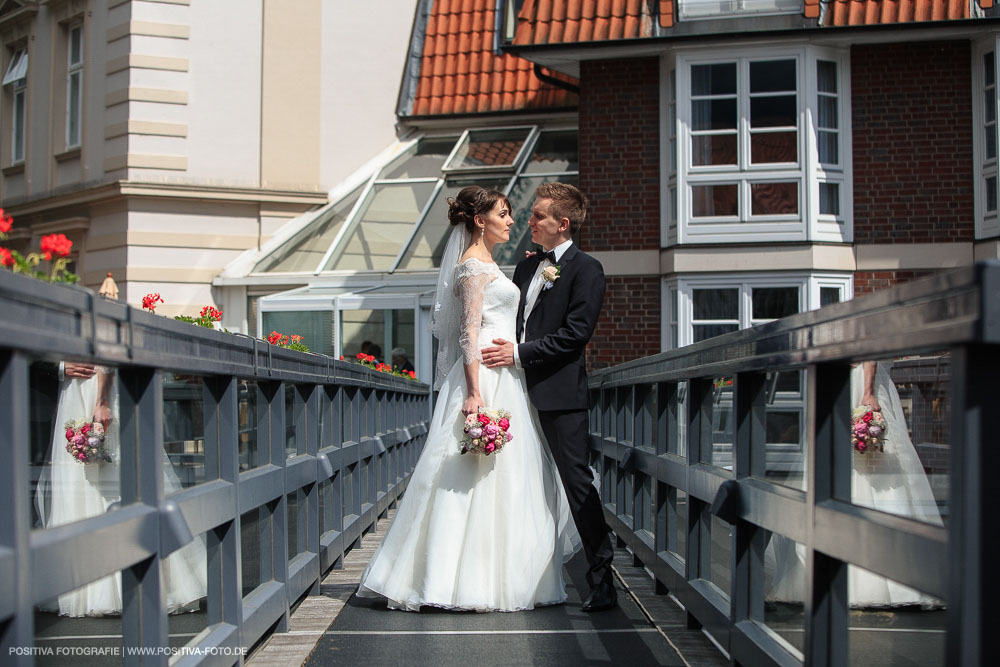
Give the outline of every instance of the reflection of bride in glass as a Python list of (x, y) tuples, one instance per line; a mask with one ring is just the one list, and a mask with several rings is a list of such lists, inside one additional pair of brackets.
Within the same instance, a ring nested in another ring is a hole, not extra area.
[[(59, 399), (48, 466), (42, 470), (35, 496), (36, 505), (43, 528), (50, 528), (104, 514), (112, 504), (120, 501), (120, 469), (119, 402), (114, 370), (110, 368), (67, 362), (62, 365)], [(195, 611), (206, 592), (205, 545), (200, 537), (163, 561), (163, 577), (170, 612)], [(58, 597), (58, 604), (47, 609), (68, 616), (95, 616), (122, 613), (121, 574), (115, 573)], [(67, 421), (99, 421), (105, 428), (104, 448), (111, 461), (83, 464), (77, 461), (67, 452), (63, 426)], [(164, 452), (164, 494), (170, 494), (180, 489), (181, 485)]]
[[(851, 503), (942, 526), (942, 519), (928, 479), (909, 434), (899, 395), (889, 372), (892, 362), (884, 362), (864, 362), (855, 366), (851, 374), (851, 409), (866, 405), (881, 412), (886, 423), (883, 451), (853, 452)], [(849, 567), (848, 598), (852, 607), (879, 607), (937, 603), (933, 599), (910, 588), (856, 567)], [(799, 603), (804, 600), (804, 579), (805, 547), (775, 534), (768, 549), (768, 564), (774, 563), (773, 582), (769, 588), (768, 599)]]

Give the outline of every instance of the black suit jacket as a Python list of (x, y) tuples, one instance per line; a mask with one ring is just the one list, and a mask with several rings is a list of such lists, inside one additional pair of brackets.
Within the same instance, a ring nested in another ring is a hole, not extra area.
[[(526, 324), (525, 342), (518, 345), (518, 355), (525, 374), (530, 399), (538, 410), (579, 410), (589, 408), (585, 355), (585, 348), (593, 334), (601, 311), (605, 289), (604, 269), (599, 261), (579, 250), (574, 242), (565, 252), (558, 263), (561, 273), (550, 289), (542, 289)], [(522, 326), (528, 288), (542, 256), (537, 254), (518, 263), (512, 280), (522, 290), (517, 319), (517, 339), (521, 340)]]

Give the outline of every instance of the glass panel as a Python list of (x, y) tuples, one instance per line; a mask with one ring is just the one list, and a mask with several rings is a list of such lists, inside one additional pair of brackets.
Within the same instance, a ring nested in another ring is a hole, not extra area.
[(736, 63), (727, 63), (723, 64), (697, 65), (691, 67), (691, 75), (692, 95), (696, 96), (703, 95), (723, 95), (736, 93)]
[(827, 215), (839, 216), (840, 212), (839, 202), (840, 202), (839, 184), (835, 183), (819, 183), (819, 190), (820, 199), (819, 204), (819, 210), (820, 214)]
[(819, 159), (822, 164), (838, 164), (839, 160), (838, 133), (833, 132), (819, 131), (817, 135)]
[[(494, 248), (494, 258), (500, 265), (512, 265), (524, 258), (524, 251), (537, 248), (531, 241), (530, 228), (528, 224), (534, 199), (535, 190), (542, 184), (553, 179), (542, 177), (520, 177), (510, 192), (509, 198), (515, 223), (511, 228), (510, 241)], [(578, 185), (578, 176), (574, 175), (559, 176), (559, 181), (567, 184)]]
[(537, 173), (556, 173), (568, 171), (578, 171), (579, 167), (578, 152), (578, 133), (575, 129), (564, 131), (550, 131), (541, 133), (532, 153), (522, 172), (528, 174)]
[(163, 438), (167, 459), (164, 468), (164, 494), (169, 494), (205, 481), (204, 404), (204, 386), (202, 377), (182, 374), (163, 373)]
[(793, 163), (798, 161), (798, 147), (797, 132), (780, 132), (752, 133), (751, 138), (751, 161), (755, 164), (782, 163)]
[(692, 186), (692, 211), (693, 217), (704, 217), (733, 216), (738, 215), (738, 205), (739, 197), (737, 184)]
[(756, 128), (793, 126), (797, 124), (796, 96), (778, 96), (754, 97), (750, 99), (751, 113), (751, 127)]
[[(121, 572), (102, 578), (36, 606), (34, 620), (34, 665), (49, 667), (122, 665), (123, 661), (123, 624), (121, 614)], [(84, 616), (88, 608), (94, 609), (94, 616)], [(104, 602), (99, 610), (94, 606), (99, 600)], [(81, 618), (70, 617), (71, 613)]]
[(821, 96), (818, 99), (818, 110), (817, 127), (827, 129), (838, 129), (838, 116), (837, 109), (838, 103), (837, 98), (828, 96)]
[(321, 482), (319, 486), (319, 506), (320, 536), (330, 531), (341, 529), (339, 513), (342, 509), (337, 501), (337, 490), (336, 486), (340, 483), (339, 473), (335, 473), (331, 479)]
[(765, 531), (766, 541), (764, 564), (764, 603), (762, 612), (758, 611), (759, 616), (769, 628), (801, 654), (804, 649), (805, 618), (804, 613), (804, 593), (806, 589), (805, 566), (806, 551), (804, 546), (782, 535)]
[(339, 252), (325, 269), (372, 270), (387, 270), (392, 268), (403, 245), (409, 237), (412, 229), (435, 187), (435, 183), (376, 184), (361, 210), (360, 218)]
[(985, 53), (983, 57), (984, 71), (984, 80), (986, 86), (991, 86), (995, 84), (995, 57), (993, 52)]
[(841, 302), (841, 287), (820, 287), (820, 307), (822, 307)]
[(850, 665), (872, 665), (897, 667), (919, 665), (946, 665), (945, 648), (947, 611), (943, 602), (896, 582), (853, 565), (848, 565), (848, 597), (851, 608), (848, 619), (850, 645), (848, 652)]
[(692, 120), (691, 127), (692, 131), (735, 129), (737, 125), (737, 100), (733, 98), (697, 100), (692, 101)]
[(242, 596), (245, 597), (262, 583), (270, 579), (270, 517), (266, 508), (259, 507), (241, 515), (240, 519), (241, 537), (241, 558)]
[(787, 182), (783, 183), (751, 183), (751, 215), (781, 215), (796, 214), (798, 210), (798, 182)]
[(712, 391), (712, 422), (711, 447), (709, 451), (701, 450), (701, 462), (731, 471), (733, 467), (733, 445), (735, 441), (735, 417), (733, 401), (733, 377), (720, 377), (714, 379)]
[(303, 336), (302, 343), (315, 353), (333, 356), (335, 351), (334, 342), (334, 310), (281, 311), (264, 311), (261, 315), (263, 331), (261, 336), (266, 338), (270, 333), (276, 331), (285, 335), (296, 335)]
[(986, 159), (989, 160), (996, 158), (996, 152), (997, 142), (996, 133), (997, 131), (996, 126), (991, 126), (986, 128), (986, 136), (985, 147)]
[(71, 29), (69, 34), (70, 38), (69, 43), (69, 63), (72, 65), (80, 64), (82, 61), (82, 26), (76, 26)]
[(693, 341), (695, 343), (717, 336), (739, 330), (739, 326), (735, 324), (696, 325), (693, 326)]
[(291, 458), (307, 452), (306, 433), (305, 405), (302, 395), (296, 386), (291, 384), (284, 384), (285, 430), (285, 448), (286, 458)]
[(837, 94), (837, 63), (830, 61), (819, 60), (817, 63), (817, 84), (819, 92)]
[[(948, 515), (948, 476), (950, 468), (950, 357), (946, 354), (857, 364), (851, 375), (852, 406), (861, 422), (853, 431), (865, 441), (865, 452), (860, 452), (858, 446), (853, 446), (852, 503), (942, 526)], [(864, 420), (862, 405), (874, 406), (868, 392), (873, 390), (884, 424), (878, 424), (877, 416)], [(871, 385), (866, 387), (865, 366), (870, 369)]]
[(454, 156), (444, 168), (449, 169), (461, 169), (512, 166), (528, 136), (530, 128), (486, 130), (470, 131)]
[(781, 318), (799, 312), (799, 287), (763, 287), (761, 288), (752, 288), (752, 310), (751, 319), (756, 320)]
[(732, 538), (733, 534), (731, 525), (712, 515), (710, 536), (711, 560), (710, 572), (708, 577), (710, 581), (720, 588), (725, 595), (731, 595), (732, 557)]
[(986, 201), (986, 210), (992, 212), (997, 210), (997, 176), (989, 176), (985, 178), (986, 183), (985, 187)]
[(368, 355), (376, 356), (376, 362), (391, 362), (390, 354), (394, 348), (401, 347), (408, 352), (414, 350), (415, 330), (413, 309), (375, 310), (359, 309), (341, 311), (343, 343), (342, 348), (345, 359), (353, 359), (364, 347)]
[(31, 491), (32, 525), (36, 528), (51, 528), (103, 514), (121, 499), (120, 482), (120, 416), (116, 368), (66, 361), (63, 366), (64, 379), (60, 380), (60, 364), (35, 360), (29, 367), (29, 428), (31, 467)]
[[(677, 399), (676, 406), (668, 406), (669, 413), (668, 418), (668, 452), (676, 454), (683, 457), (687, 457), (687, 428), (686, 419), (682, 416), (686, 414), (686, 405), (688, 384), (685, 380), (677, 384)], [(676, 428), (670, 429), (669, 424), (675, 424)]]
[(15, 90), (13, 115), (14, 119), (13, 145), (13, 162), (20, 162), (24, 160), (25, 111), (25, 103), (26, 97), (25, 90), (23, 87), (19, 90)]
[(796, 65), (794, 60), (783, 60), (779, 61), (750, 62), (750, 93), (756, 93), (790, 91), (796, 90)]
[(675, 529), (677, 549), (675, 555), (679, 557), (681, 561), (685, 561), (687, 556), (686, 548), (687, 544), (688, 526), (688, 508), (687, 495), (685, 491), (676, 488), (672, 493), (671, 498), (674, 503), (674, 507), (676, 516), (676, 522)]
[(440, 260), (451, 231), (451, 226), (447, 217), (448, 206), (447, 199), (455, 196), (463, 188), (469, 185), (479, 185), (483, 188), (503, 191), (509, 179), (492, 179), (490, 180), (448, 180), (433, 201), (428, 212), (403, 256), (399, 265), (399, 269), (431, 269), (440, 267)]
[(308, 516), (307, 496), (303, 489), (297, 489), (294, 493), (286, 495), (287, 515), (288, 561), (293, 560), (298, 554), (306, 552), (308, 548), (307, 540)]
[(207, 599), (207, 533), (195, 536), (194, 540), (166, 558), (161, 564), (161, 584), (167, 593), (168, 630), (171, 647), (179, 647), (191, 643), (196, 636), (208, 626)]
[(435, 178), (440, 177), (440, 172), (445, 160), (454, 147), (457, 137), (428, 137), (420, 140), (415, 148), (412, 148), (387, 166), (380, 175), (380, 179), (394, 179)]
[(724, 288), (704, 289), (692, 289), (693, 318), (697, 320), (716, 319), (737, 319), (739, 315), (739, 288)]
[(78, 146), (80, 142), (80, 102), (81, 92), (80, 88), (81, 78), (81, 72), (74, 72), (69, 79), (69, 85), (67, 119), (67, 147), (71, 147)]
[(238, 387), (238, 445), (239, 467), (240, 472), (260, 466), (266, 457), (259, 452), (258, 425), (260, 417), (259, 411), (264, 403), (260, 401), (258, 387), (256, 381), (240, 379), (237, 383)]
[(292, 240), (285, 243), (271, 255), (265, 258), (254, 267), (254, 272), (280, 272), (315, 271), (349, 215), (362, 191), (360, 186), (320, 215)]
[(698, 135), (692, 137), (692, 166), (719, 165), (737, 165), (737, 134), (724, 134), (722, 135)]

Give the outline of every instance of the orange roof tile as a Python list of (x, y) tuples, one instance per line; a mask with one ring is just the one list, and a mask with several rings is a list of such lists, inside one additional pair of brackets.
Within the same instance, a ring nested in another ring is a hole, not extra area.
[[(481, 113), (485, 112), (569, 107), (578, 104), (578, 94), (537, 79), (530, 61), (510, 55), (498, 56), (493, 52), (495, 0), (434, 0), (428, 17), (415, 96), (409, 114), (415, 116)], [(545, 17), (545, 32), (563, 39), (569, 27), (562, 24), (566, 17), (566, 3), (561, 0), (526, 0)], [(553, 72), (549, 75), (573, 85), (578, 82), (570, 77)], [(570, 0), (570, 4), (579, 4), (582, 0)]]
[[(517, 17), (517, 27), (513, 43), (517, 45), (532, 45), (627, 39), (653, 36), (653, 21), (647, 0), (525, 0)], [(662, 12), (669, 8), (672, 25), (672, 1), (660, 3)]]
[[(962, 19), (970, 18), (970, 3), (966, 0), (828, 0), (825, 15), (822, 20), (823, 26), (837, 26), (885, 24)], [(806, 0), (806, 15), (809, 16), (811, 5), (819, 3)], [(980, 0), (980, 4), (985, 7), (993, 0)], [(818, 6), (816, 10), (818, 16)]]

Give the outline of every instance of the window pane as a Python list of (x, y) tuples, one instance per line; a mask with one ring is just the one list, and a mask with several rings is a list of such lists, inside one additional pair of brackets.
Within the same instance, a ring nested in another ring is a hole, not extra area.
[(737, 125), (737, 99), (696, 100), (692, 102), (692, 127), (693, 131), (706, 130), (735, 129)]
[(839, 164), (838, 132), (828, 132), (820, 131), (818, 134), (818, 149), (820, 162), (824, 164)]
[[(515, 223), (511, 228), (510, 239), (507, 243), (499, 245), (494, 249), (494, 258), (500, 265), (512, 265), (523, 259), (525, 250), (537, 248), (532, 242), (528, 224), (531, 214), (531, 207), (533, 203), (535, 190), (543, 183), (553, 179), (546, 177), (521, 177), (517, 181), (509, 194), (509, 198)], [(574, 175), (559, 176), (559, 181), (574, 185), (578, 185), (578, 177)]]
[(296, 335), (303, 336), (302, 343), (315, 353), (330, 355), (334, 355), (334, 332), (333, 321), (334, 314), (332, 310), (320, 310), (316, 311), (278, 311), (274, 312), (266, 311), (262, 313), (262, 338), (274, 331), (287, 335)]
[(717, 165), (737, 165), (737, 134), (725, 134), (723, 135), (700, 135), (692, 137), (692, 162), (693, 166)]
[(826, 129), (838, 129), (837, 106), (837, 98), (828, 96), (819, 96), (818, 101), (818, 115), (817, 126)]
[(166, 456), (164, 463), (164, 494), (168, 495), (205, 481), (205, 460), (204, 387), (202, 377), (184, 374), (164, 373), (162, 377), (163, 393), (163, 443)]
[(398, 158), (385, 168), (380, 177), (384, 179), (397, 179), (431, 177), (439, 177), (444, 161), (451, 152), (458, 137), (436, 137), (421, 139), (417, 146)]
[(995, 125), (986, 127), (986, 137), (985, 145), (986, 159), (990, 160), (996, 158), (997, 150), (997, 136), (996, 138), (997, 129)]
[(836, 216), (840, 214), (839, 199), (839, 184), (833, 183), (820, 183), (819, 186), (819, 213), (825, 215), (832, 215)]
[(726, 63), (724, 64), (702, 65), (692, 66), (691, 70), (692, 86), (692, 95), (723, 95), (736, 93), (736, 63)]
[(751, 135), (751, 162), (755, 164), (778, 163), (792, 163), (797, 162), (797, 132), (767, 132), (765, 133), (755, 133)]
[(989, 52), (983, 56), (984, 68), (984, 80), (986, 86), (991, 86), (995, 84), (995, 56), (993, 52)]
[(738, 215), (738, 186), (734, 184), (721, 185), (692, 186), (692, 211), (694, 217), (733, 216)]
[(822, 307), (841, 302), (841, 289), (838, 287), (820, 287), (820, 307)]
[[(412, 241), (404, 254), (399, 269), (430, 269), (439, 267), (441, 258), (451, 230), (451, 226), (447, 218), (448, 198), (453, 197), (464, 187), (474, 184), (479, 185), (487, 189), (502, 190), (506, 185), (508, 179), (495, 179), (491, 180), (467, 180), (447, 181), (435, 199)], [(513, 228), (511, 240), (507, 245), (513, 242)]]
[(693, 320), (716, 320), (725, 319), (737, 320), (739, 316), (739, 288), (710, 288), (708, 289), (692, 289)]
[(71, 65), (78, 64), (82, 61), (82, 27), (77, 26), (70, 30), (69, 51), (69, 62)]
[(751, 98), (751, 128), (796, 126), (796, 96), (776, 96)]
[(579, 170), (578, 153), (578, 133), (574, 130), (552, 132), (542, 132), (524, 169), (524, 173), (552, 173), (568, 171), (575, 171)]
[(759, 183), (751, 184), (751, 215), (775, 215), (796, 214), (798, 210), (798, 182), (785, 182), (783, 183)]
[(693, 330), (694, 342), (699, 342), (717, 336), (739, 330), (738, 324), (714, 324), (712, 325), (694, 325)]
[(402, 246), (408, 240), (412, 229), (435, 187), (435, 183), (405, 183), (407, 184), (376, 185), (361, 212), (361, 218), (344, 244), (339, 256), (335, 255), (328, 269), (368, 270), (386, 270), (391, 269)]
[(530, 132), (528, 128), (521, 129), (487, 130), (470, 131), (452, 159), (444, 168), (454, 169), (509, 166), (513, 164)]
[(73, 147), (80, 145), (80, 127), (79, 123), (80, 117), (81, 77), (81, 73), (78, 71), (70, 75), (69, 84), (67, 130), (67, 147)]
[(794, 60), (784, 60), (780, 61), (754, 62), (750, 63), (750, 93), (768, 92), (789, 91), (796, 91), (796, 68)]
[(15, 92), (14, 99), (13, 123), (14, 127), (13, 132), (13, 142), (14, 144), (12, 152), (13, 161), (18, 162), (23, 161), (24, 157), (25, 111), (25, 92), (23, 88), (19, 91)]
[(752, 288), (752, 313), (751, 318), (755, 320), (766, 319), (776, 319), (799, 312), (799, 289), (795, 287), (770, 287), (766, 288)]
[(992, 212), (997, 210), (997, 176), (989, 176), (985, 178), (986, 184), (986, 210)]
[(835, 62), (821, 60), (817, 62), (817, 83), (819, 92), (837, 94), (837, 78), (836, 74), (837, 66)]

